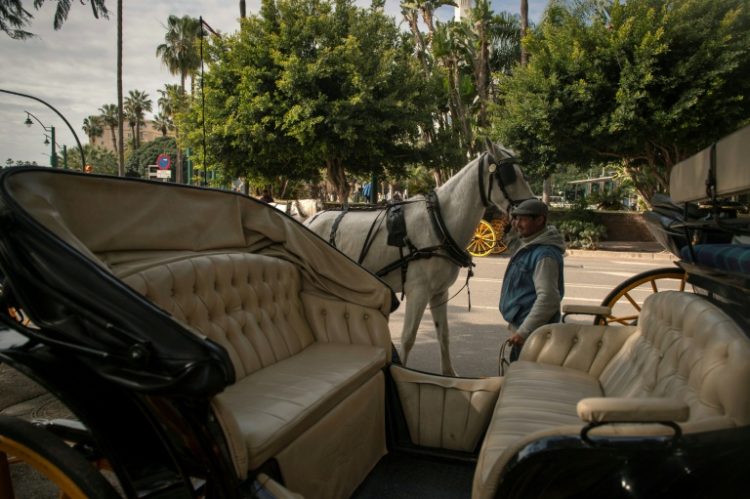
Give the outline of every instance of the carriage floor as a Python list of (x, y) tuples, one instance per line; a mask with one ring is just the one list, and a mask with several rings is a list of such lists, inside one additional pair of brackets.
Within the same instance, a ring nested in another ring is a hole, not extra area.
[(433, 499), (455, 499), (470, 498), (475, 464), (471, 462), (455, 462), (391, 452), (382, 458), (367, 478), (351, 497), (355, 499), (381, 499), (385, 497), (396, 499), (428, 498)]

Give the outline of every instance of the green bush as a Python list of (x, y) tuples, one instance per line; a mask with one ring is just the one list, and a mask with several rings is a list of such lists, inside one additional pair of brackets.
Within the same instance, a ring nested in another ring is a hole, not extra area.
[(565, 240), (569, 248), (597, 249), (599, 243), (606, 235), (606, 229), (603, 225), (581, 220), (566, 220), (559, 223), (558, 228)]
[(589, 199), (589, 203), (596, 205), (599, 209), (617, 211), (624, 209), (623, 198), (625, 197), (624, 190), (619, 186), (607, 191), (600, 191), (592, 194)]

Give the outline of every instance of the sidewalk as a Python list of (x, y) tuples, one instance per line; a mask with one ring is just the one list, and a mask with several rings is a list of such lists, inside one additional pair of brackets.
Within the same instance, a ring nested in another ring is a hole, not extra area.
[(666, 250), (658, 243), (653, 241), (649, 242), (610, 241), (600, 242), (598, 250), (574, 249), (568, 249), (565, 255), (572, 256), (580, 256), (602, 258), (627, 258), (653, 260), (674, 261), (679, 260), (676, 256)]

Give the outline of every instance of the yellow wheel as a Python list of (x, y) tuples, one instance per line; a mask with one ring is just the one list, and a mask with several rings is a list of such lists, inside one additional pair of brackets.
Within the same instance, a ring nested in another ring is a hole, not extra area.
[(492, 254), (499, 254), (507, 251), (508, 247), (503, 241), (503, 238), (505, 234), (505, 227), (506, 221), (503, 217), (499, 219), (492, 219), (491, 225), (495, 233), (496, 237), (496, 241), (495, 245), (492, 250)]
[(497, 239), (494, 231), (491, 225), (486, 220), (481, 220), (476, 228), (473, 239), (467, 247), (467, 250), (471, 255), (479, 257), (489, 255), (496, 243)]
[(605, 319), (598, 318), (594, 320), (596, 324), (606, 324), (615, 323), (627, 325), (636, 324), (644, 301), (649, 295), (660, 291), (671, 290), (685, 291), (687, 274), (681, 269), (676, 267), (669, 267), (650, 270), (634, 276), (619, 285), (607, 295), (600, 305), (610, 307), (612, 313)]
[(9, 499), (27, 497), (52, 497), (70, 499), (103, 498), (115, 498), (119, 496), (110, 483), (79, 453), (51, 433), (24, 420), (14, 417), (0, 416), (0, 499)]

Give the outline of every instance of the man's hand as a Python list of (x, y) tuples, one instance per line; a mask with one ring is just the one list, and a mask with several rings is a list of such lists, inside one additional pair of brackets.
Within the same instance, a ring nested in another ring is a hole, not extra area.
[(510, 337), (508, 341), (512, 344), (520, 346), (525, 342), (525, 338), (519, 334), (514, 334), (514, 335)]

